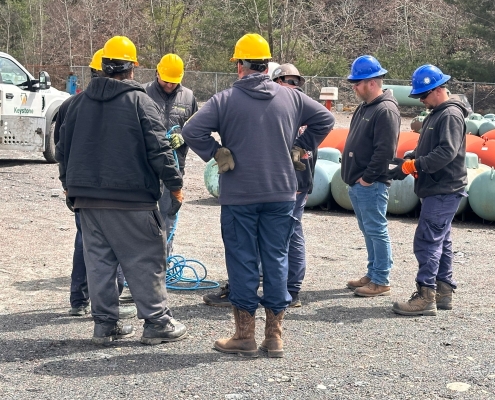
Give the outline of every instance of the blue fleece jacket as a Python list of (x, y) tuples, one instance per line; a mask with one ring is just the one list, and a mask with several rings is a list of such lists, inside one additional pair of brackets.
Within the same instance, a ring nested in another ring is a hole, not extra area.
[[(290, 151), (294, 144), (308, 150), (318, 147), (334, 125), (334, 117), (326, 108), (303, 93), (274, 83), (264, 74), (255, 73), (242, 78), (234, 83), (233, 87), (216, 94), (187, 122), (182, 131), (183, 137), (192, 150), (205, 161), (210, 161), (220, 146), (227, 147), (232, 152), (235, 163), (235, 169), (220, 175), (220, 189), (219, 202), (223, 205), (241, 205), (272, 202), (295, 201), (297, 182), (294, 168), (291, 160)], [(297, 139), (298, 128), (307, 125), (306, 132)], [(212, 136), (212, 132), (219, 132), (222, 145)]]

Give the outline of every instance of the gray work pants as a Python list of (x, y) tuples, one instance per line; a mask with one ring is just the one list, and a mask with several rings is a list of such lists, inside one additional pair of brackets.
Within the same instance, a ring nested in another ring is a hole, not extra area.
[[(170, 192), (165, 186), (163, 189), (163, 194), (158, 202), (159, 210), (165, 225), (164, 229), (166, 233), (166, 240), (168, 240), (173, 229), (174, 224), (177, 216), (177, 214), (170, 216), (168, 213), (172, 206), (172, 202)], [(173, 249), (173, 236), (167, 243), (167, 251), (168, 255), (172, 255)]]
[(162, 222), (158, 211), (143, 211), (82, 208), (80, 212), (83, 236), (84, 256), (87, 274), (92, 315), (95, 321), (106, 322), (118, 321), (119, 307), (119, 295), (116, 278), (118, 264), (120, 263), (136, 305), (138, 318), (148, 320), (153, 323), (164, 325), (169, 321), (172, 315), (167, 305), (167, 295), (165, 285), (166, 247), (162, 231)]

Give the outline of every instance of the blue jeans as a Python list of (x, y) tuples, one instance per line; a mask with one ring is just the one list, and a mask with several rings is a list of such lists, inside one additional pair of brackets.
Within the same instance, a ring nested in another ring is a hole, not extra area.
[(83, 254), (83, 244), (80, 217), (79, 212), (75, 212), (75, 221), (77, 230), (75, 238), (73, 258), (73, 266), (71, 276), (70, 301), (72, 307), (76, 308), (81, 306), (85, 306), (89, 304), (89, 296), (86, 272), (86, 267)]
[(374, 182), (371, 186), (364, 186), (358, 183), (349, 187), (349, 194), (353, 208), (357, 218), (359, 227), (364, 236), (366, 246), (368, 255), (367, 276), (374, 284), (385, 286), (390, 286), (389, 276), (393, 263), (391, 245), (388, 230), (388, 222), (386, 216), (389, 188), (386, 184), (379, 182)]
[[(262, 203), (246, 205), (221, 205), (221, 224), (230, 289), (229, 301), (237, 308), (246, 310), (253, 316), (259, 303), (277, 314), (288, 307), (292, 299), (287, 290), (288, 262), (288, 250), (290, 237), (293, 230), (294, 220), (292, 216), (294, 201), (284, 202)], [(261, 261), (263, 272), (263, 297), (258, 296), (259, 281), (258, 254)]]
[(418, 273), (416, 279), (417, 283), (421, 286), (425, 286), (436, 289), (436, 280), (446, 282), (455, 289), (458, 286), (453, 278), (453, 260), (452, 243), (450, 235), (451, 231), (451, 223), (461, 200), (465, 194), (454, 193), (454, 194), (429, 196), (424, 198), (422, 202), (420, 217), (418, 223), (415, 234), (413, 249), (419, 265)]
[(287, 288), (289, 292), (300, 292), (306, 269), (305, 242), (302, 225), (302, 218), (308, 193), (306, 192), (297, 193), (293, 212), (294, 222), (294, 230), (290, 240), (288, 257), (289, 263)]

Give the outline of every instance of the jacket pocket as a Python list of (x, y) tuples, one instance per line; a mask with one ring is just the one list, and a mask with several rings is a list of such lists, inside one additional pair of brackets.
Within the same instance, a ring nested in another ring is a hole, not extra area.
[(149, 211), (148, 220), (149, 220), (149, 224), (151, 231), (152, 234), (157, 237), (161, 237), (162, 236), (163, 222), (161, 216), (158, 211), (159, 210), (151, 210), (153, 211)]

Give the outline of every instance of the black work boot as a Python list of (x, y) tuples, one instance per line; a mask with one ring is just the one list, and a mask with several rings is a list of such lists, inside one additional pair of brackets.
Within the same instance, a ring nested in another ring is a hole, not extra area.
[(101, 344), (103, 345), (108, 344), (114, 340), (134, 336), (135, 331), (132, 325), (123, 325), (121, 321), (111, 322), (99, 322), (95, 321), (94, 334), (92, 340), (93, 344)]
[(203, 296), (203, 300), (206, 304), (210, 306), (223, 307), (231, 307), (232, 305), (229, 300), (229, 296), (230, 292), (229, 283), (221, 287), (219, 292), (207, 294)]
[(302, 305), (302, 304), (299, 298), (299, 292), (291, 291), (289, 291), (290, 296), (291, 294), (292, 300), (289, 306), (291, 308), (301, 307)]
[(155, 324), (149, 321), (150, 320), (145, 320), (144, 329), (143, 334), (141, 338), (141, 343), (150, 345), (154, 345), (159, 344), (163, 342), (172, 342), (184, 339), (187, 335), (187, 331), (185, 325), (184, 325), (173, 318), (171, 318), (165, 325)]

